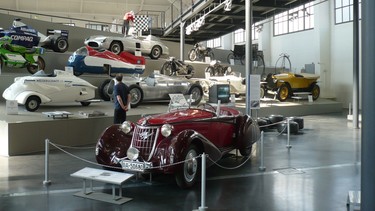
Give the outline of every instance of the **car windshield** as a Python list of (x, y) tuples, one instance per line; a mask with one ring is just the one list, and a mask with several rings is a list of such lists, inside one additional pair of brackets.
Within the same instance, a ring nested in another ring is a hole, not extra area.
[(85, 56), (89, 54), (88, 53), (86, 47), (82, 47), (75, 51), (76, 54), (79, 55)]
[(145, 40), (154, 41), (160, 41), (160, 39), (158, 37), (150, 35), (146, 36)]

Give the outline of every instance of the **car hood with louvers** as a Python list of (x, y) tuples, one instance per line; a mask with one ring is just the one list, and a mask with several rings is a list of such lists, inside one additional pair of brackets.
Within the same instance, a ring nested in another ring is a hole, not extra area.
[(171, 112), (163, 114), (148, 116), (140, 119), (137, 123), (141, 125), (160, 125), (168, 123), (171, 124), (179, 122), (190, 121), (194, 121), (204, 119), (212, 118), (215, 114), (212, 112), (204, 110), (196, 109), (191, 108), (191, 109), (178, 110)]

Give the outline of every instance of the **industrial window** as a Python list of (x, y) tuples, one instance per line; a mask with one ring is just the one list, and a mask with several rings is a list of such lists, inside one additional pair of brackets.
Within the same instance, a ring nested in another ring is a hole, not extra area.
[[(235, 44), (242, 43), (246, 41), (246, 31), (243, 29), (239, 29), (234, 32), (234, 42)], [(259, 32), (263, 31), (262, 30), (263, 25), (258, 24), (260, 25), (255, 24), (255, 27), (252, 27), (252, 40), (257, 40), (259, 37)]]
[(274, 16), (274, 36), (290, 33), (306, 30), (314, 28), (314, 6), (313, 2), (311, 2), (278, 14)]
[[(353, 0), (335, 0), (335, 22), (336, 24), (345, 23), (353, 21)], [(359, 0), (359, 18), (361, 18), (361, 0)]]
[(85, 27), (86, 28), (98, 30), (103, 31), (109, 31), (109, 27), (108, 25), (98, 24), (86, 24)]
[(213, 39), (207, 41), (207, 47), (214, 48), (221, 47), (221, 37)]

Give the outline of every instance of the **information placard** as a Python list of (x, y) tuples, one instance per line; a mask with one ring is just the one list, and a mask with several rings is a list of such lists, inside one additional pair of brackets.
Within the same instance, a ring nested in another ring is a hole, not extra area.
[(260, 109), (260, 75), (250, 75), (250, 109)]
[(18, 114), (18, 104), (16, 100), (7, 100), (6, 103), (6, 113), (10, 115), (13, 115)]

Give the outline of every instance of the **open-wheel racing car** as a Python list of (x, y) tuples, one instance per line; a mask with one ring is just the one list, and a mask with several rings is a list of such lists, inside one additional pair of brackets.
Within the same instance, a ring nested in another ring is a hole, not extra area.
[(151, 59), (158, 59), (162, 55), (169, 55), (169, 49), (159, 38), (152, 35), (144, 36), (132, 37), (134, 36), (124, 37), (103, 36), (92, 36), (88, 38), (83, 42), (87, 45), (93, 48), (98, 49), (104, 48), (111, 51), (117, 54), (121, 53), (123, 51), (127, 51), (133, 53), (138, 50), (145, 55), (149, 55)]
[[(146, 77), (138, 77), (134, 75), (124, 75), (122, 81), (128, 86), (130, 90), (131, 100), (131, 107), (134, 108), (138, 106), (141, 102), (146, 101), (170, 100), (169, 94), (174, 93), (180, 93), (186, 95), (192, 95), (193, 105), (199, 104), (203, 96), (203, 89), (198, 81), (194, 82), (186, 79), (182, 77), (172, 77), (156, 73), (153, 73)], [(107, 79), (99, 86), (99, 93), (102, 99), (107, 101), (111, 99), (113, 92), (114, 83), (114, 79)]]
[(20, 18), (16, 18), (13, 23), (10, 29), (6, 30), (0, 28), (0, 37), (7, 36), (12, 37), (12, 44), (20, 45), (28, 48), (32, 48), (34, 46), (38, 46), (46, 48), (51, 49), (56, 52), (63, 52), (67, 51), (69, 46), (68, 41), (68, 30), (57, 30), (47, 29), (47, 35), (42, 34), (35, 29), (23, 23)]
[(141, 56), (135, 56), (130, 53), (126, 52), (122, 52), (118, 55), (110, 51), (101, 49), (102, 50), (96, 50), (88, 46), (85, 46), (78, 49), (69, 57), (67, 66), (72, 67), (75, 75), (80, 75), (83, 73), (107, 74), (111, 75), (116, 73), (135, 74), (143, 74), (145, 67), (145, 58)]
[(276, 96), (278, 100), (282, 101), (286, 100), (295, 94), (299, 92), (306, 92), (311, 93), (313, 100), (319, 99), (320, 92), (320, 88), (317, 84), (317, 80), (319, 79), (319, 75), (305, 73), (295, 74), (296, 73), (284, 72), (286, 73), (274, 74), (268, 74), (265, 80), (265, 82), (261, 83), (262, 89), (263, 87), (265, 94), (269, 91), (276, 92)]
[(3, 93), (3, 97), (7, 100), (16, 100), (18, 104), (25, 105), (26, 110), (33, 112), (39, 108), (40, 104), (53, 103), (80, 102), (82, 106), (87, 106), (90, 104), (90, 100), (95, 97), (95, 91), (97, 87), (94, 86), (88, 82), (75, 76), (69, 72), (55, 69), (53, 74), (45, 74), (43, 70), (41, 70), (34, 74), (34, 75), (15, 78), (14, 83), (9, 86)]
[(207, 166), (211, 165), (215, 162), (234, 149), (238, 149), (243, 156), (250, 156), (252, 149), (252, 145), (260, 138), (260, 130), (258, 124), (248, 115), (244, 115), (237, 110), (229, 107), (215, 107), (209, 104), (203, 104), (195, 108), (190, 108), (178, 109), (162, 114), (151, 115), (143, 117), (136, 122), (132, 122), (126, 121), (122, 124), (117, 124), (110, 126), (104, 130), (97, 143), (95, 152), (97, 162), (108, 167), (120, 167), (125, 171), (142, 173), (155, 173), (174, 174), (177, 184), (182, 188), (187, 188), (193, 186), (197, 179), (201, 166), (201, 160), (197, 157), (204, 152), (208, 155)]

